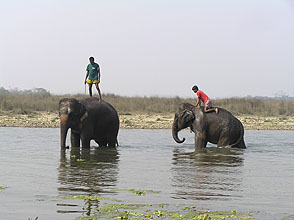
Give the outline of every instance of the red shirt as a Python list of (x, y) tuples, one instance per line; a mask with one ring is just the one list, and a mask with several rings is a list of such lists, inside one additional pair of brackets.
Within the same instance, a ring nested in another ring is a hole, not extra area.
[(208, 96), (202, 91), (200, 90), (198, 90), (196, 94), (197, 94), (198, 98), (201, 99), (204, 104), (208, 101), (210, 100)]

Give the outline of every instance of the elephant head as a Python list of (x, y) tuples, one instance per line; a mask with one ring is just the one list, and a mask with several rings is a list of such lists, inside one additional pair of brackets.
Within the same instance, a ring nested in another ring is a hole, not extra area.
[(71, 98), (65, 98), (60, 100), (59, 105), (60, 128), (61, 142), (61, 147), (65, 147), (67, 133), (69, 128), (71, 128), (72, 132), (80, 133), (81, 124), (87, 117), (88, 116), (87, 112), (85, 108), (77, 99)]
[(178, 137), (178, 132), (183, 129), (189, 127), (192, 129), (192, 123), (194, 122), (195, 118), (195, 107), (192, 105), (187, 105), (187, 103), (183, 103), (182, 105), (181, 103), (175, 115), (173, 124), (172, 129), (172, 135), (174, 139), (177, 143), (182, 143), (186, 140), (185, 139), (184, 137), (181, 141)]

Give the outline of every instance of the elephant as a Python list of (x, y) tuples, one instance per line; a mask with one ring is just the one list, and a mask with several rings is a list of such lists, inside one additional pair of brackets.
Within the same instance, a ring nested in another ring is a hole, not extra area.
[(59, 101), (59, 108), (60, 126), (61, 148), (65, 148), (66, 144), (66, 138), (69, 127), (71, 130), (71, 147), (80, 147), (80, 141), (83, 148), (90, 148), (90, 141), (93, 140), (100, 146), (105, 146), (114, 147), (118, 144), (117, 139), (119, 128), (119, 118), (117, 112), (113, 106), (105, 101), (99, 102), (98, 98), (91, 97), (79, 100), (73, 98), (64, 98)]
[(197, 108), (193, 105), (189, 103), (181, 103), (175, 115), (172, 127), (172, 135), (174, 140), (178, 143), (182, 143), (186, 140), (184, 137), (181, 141), (178, 136), (178, 132), (183, 129), (189, 127), (195, 134), (195, 149), (201, 149), (206, 147), (207, 142), (215, 144), (219, 147), (229, 147), (240, 148), (245, 149), (246, 147), (244, 140), (244, 128), (241, 122), (228, 111), (222, 108), (217, 108), (219, 109), (218, 114), (213, 112), (209, 113), (204, 113), (203, 107), (201, 108)]

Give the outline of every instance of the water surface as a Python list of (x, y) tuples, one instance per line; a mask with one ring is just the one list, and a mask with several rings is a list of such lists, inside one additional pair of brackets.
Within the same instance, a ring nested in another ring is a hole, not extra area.
[[(100, 196), (135, 203), (150, 204), (193, 205), (200, 209), (217, 210), (235, 210), (256, 213), (256, 218), (279, 219), (285, 216), (294, 215), (294, 131), (245, 131), (245, 140), (248, 148), (244, 150), (219, 148), (209, 145), (207, 149), (194, 153), (194, 136), (187, 131), (180, 132), (180, 137), (185, 136), (187, 140), (184, 144), (179, 145), (173, 141), (170, 130), (121, 130), (119, 136), (120, 145), (117, 149), (95, 148), (95, 142), (90, 150), (81, 150), (75, 149), (61, 150), (59, 146), (59, 129), (13, 128), (0, 128), (0, 186), (8, 187), (0, 190), (0, 207), (1, 219), (24, 219), (37, 217), (41, 220), (64, 219), (75, 219), (82, 216), (95, 215), (96, 209), (105, 201), (101, 200), (94, 201), (79, 199), (73, 199), (72, 196)], [(141, 189), (159, 191), (161, 193), (149, 193), (145, 196), (139, 196), (127, 189)]]

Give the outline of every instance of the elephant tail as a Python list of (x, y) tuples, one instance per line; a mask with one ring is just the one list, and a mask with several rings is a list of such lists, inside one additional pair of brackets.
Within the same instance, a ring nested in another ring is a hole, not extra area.
[(229, 147), (234, 147), (240, 143), (241, 142), (244, 135), (244, 128), (241, 122), (239, 120), (239, 127), (241, 131), (241, 133), (238, 140), (234, 143), (228, 146)]
[(116, 138), (116, 146), (119, 146), (118, 140)]

